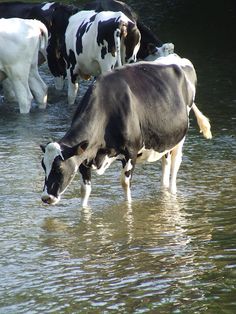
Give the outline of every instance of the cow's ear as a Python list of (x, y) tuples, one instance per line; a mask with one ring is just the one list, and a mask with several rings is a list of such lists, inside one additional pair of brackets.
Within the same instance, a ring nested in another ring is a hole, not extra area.
[(62, 156), (64, 160), (71, 158), (73, 156), (78, 155), (76, 156), (83, 154), (86, 149), (88, 145), (88, 141), (84, 141), (72, 147), (65, 147), (62, 151)]
[(40, 147), (43, 153), (45, 153), (45, 145), (40, 145)]

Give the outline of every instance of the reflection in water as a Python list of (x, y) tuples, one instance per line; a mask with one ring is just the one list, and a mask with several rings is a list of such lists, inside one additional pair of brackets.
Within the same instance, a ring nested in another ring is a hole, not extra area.
[[(75, 301), (82, 300), (87, 301), (93, 299), (92, 304), (108, 310), (114, 308), (121, 311), (126, 309), (132, 311), (141, 305), (148, 310), (150, 302), (154, 304), (156, 302), (165, 308), (183, 302), (183, 306), (191, 302), (192, 298), (196, 300), (203, 298), (201, 286), (198, 287), (198, 276), (207, 272), (215, 267), (206, 262), (202, 263), (197, 262), (199, 250), (196, 240), (206, 243), (211, 240), (212, 227), (210, 228), (205, 216), (204, 222), (209, 228), (201, 227), (203, 218), (199, 217), (193, 225), (191, 214), (187, 211), (188, 207), (184, 200), (178, 200), (167, 194), (159, 193), (159, 201), (155, 198), (148, 201), (137, 201), (131, 206), (124, 203), (108, 207), (104, 210), (91, 212), (91, 209), (81, 209), (79, 216), (72, 224), (56, 218), (46, 218), (42, 226), (44, 233), (41, 237), (43, 247), (50, 252), (56, 250), (57, 254), (65, 259), (61, 275), (63, 280), (63, 289), (68, 286)], [(98, 291), (91, 295), (87, 293), (95, 285)], [(122, 296), (129, 295), (130, 300), (122, 301)], [(186, 287), (193, 291), (185, 296)], [(68, 273), (72, 275), (69, 281), (67, 279)], [(191, 231), (198, 227), (198, 232)], [(76, 261), (76, 265), (72, 263), (68, 261)], [(84, 303), (85, 308), (90, 304)], [(171, 294), (171, 298), (166, 297)]]

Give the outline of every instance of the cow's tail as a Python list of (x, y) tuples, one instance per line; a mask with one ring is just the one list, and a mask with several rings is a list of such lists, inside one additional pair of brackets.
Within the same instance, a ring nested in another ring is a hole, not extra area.
[(121, 30), (118, 28), (117, 28), (114, 33), (115, 48), (117, 59), (116, 64), (118, 67), (122, 66), (121, 55), (121, 39), (120, 41), (121, 35)]
[(115, 47), (117, 55), (117, 66), (122, 66), (125, 62), (125, 47), (124, 49), (125, 44), (124, 42), (128, 32), (127, 29), (128, 25), (126, 21), (121, 20), (119, 24), (119, 28), (116, 29), (114, 33)]
[(198, 109), (195, 103), (194, 102), (191, 108), (192, 108), (197, 120), (198, 125), (200, 129), (200, 132), (203, 133), (203, 136), (208, 139), (210, 139), (212, 138), (211, 127), (209, 120), (206, 116), (204, 116), (202, 112)]
[(47, 53), (46, 51), (48, 43), (48, 31), (45, 25), (41, 22), (38, 23), (40, 23), (39, 25), (40, 29), (39, 44), (39, 50), (42, 54), (44, 57), (46, 61), (47, 59)]

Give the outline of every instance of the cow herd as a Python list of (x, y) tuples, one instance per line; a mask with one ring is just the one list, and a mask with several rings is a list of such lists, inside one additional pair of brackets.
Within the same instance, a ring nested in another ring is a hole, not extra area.
[[(4, 95), (6, 100), (18, 101), (20, 112), (25, 114), (30, 112), (32, 98), (36, 101), (40, 108), (45, 108), (47, 100), (47, 88), (38, 72), (38, 65), (45, 60), (55, 80), (55, 87), (59, 90), (63, 88), (65, 78), (68, 78), (68, 103), (73, 104), (77, 95), (79, 79), (86, 79), (102, 74), (126, 63), (136, 62), (137, 58), (142, 60), (155, 50), (161, 55), (173, 52), (173, 45), (169, 43), (160, 48), (161, 43), (147, 27), (137, 20), (136, 16), (128, 6), (123, 3), (111, 0), (97, 1), (88, 4), (89, 10), (85, 7), (82, 11), (76, 6), (62, 4), (57, 2), (39, 3), (4, 2), (0, 4), (0, 62), (0, 82), (2, 81)], [(115, 3), (119, 7), (113, 8)], [(107, 10), (103, 9), (104, 4)]]
[(152, 31), (142, 23), (133, 10), (124, 3), (114, 0), (98, 0), (88, 4), (82, 10), (74, 6), (54, 2), (39, 4), (12, 2), (0, 3), (0, 78), (5, 97), (19, 102), (20, 113), (30, 113), (31, 104), (33, 97), (40, 108), (46, 108), (47, 96), (47, 87), (38, 73), (38, 66), (45, 60), (55, 80), (55, 87), (59, 90), (63, 88), (65, 79), (68, 83), (68, 104), (74, 104), (78, 90), (80, 79), (96, 78), (79, 103), (70, 127), (61, 140), (40, 146), (44, 153), (42, 163), (45, 173), (45, 180), (42, 201), (48, 204), (56, 204), (78, 170), (82, 177), (81, 194), (82, 206), (87, 207), (91, 188), (91, 172), (94, 168), (98, 174), (102, 174), (115, 160), (122, 161), (121, 182), (127, 202), (131, 202), (131, 180), (136, 163), (146, 161), (151, 162), (162, 159), (162, 187), (174, 195), (177, 191), (176, 180), (182, 157), (182, 148), (189, 124), (189, 113), (192, 108), (201, 131), (206, 138), (212, 138), (209, 120), (198, 109), (195, 103), (196, 83), (197, 79), (194, 67), (190, 61), (174, 54), (174, 46), (170, 43), (162, 44)]

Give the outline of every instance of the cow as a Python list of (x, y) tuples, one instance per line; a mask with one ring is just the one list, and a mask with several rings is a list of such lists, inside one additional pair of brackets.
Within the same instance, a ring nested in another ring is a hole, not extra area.
[(46, 56), (46, 49), (48, 41), (48, 33), (47, 29), (43, 23), (37, 20), (29, 20), (18, 18), (12, 18), (6, 19), (2, 18), (0, 21), (0, 42), (5, 44), (0, 46), (0, 82), (7, 78), (12, 86), (14, 93), (19, 104), (20, 113), (29, 113), (32, 99), (34, 97), (40, 108), (45, 108), (47, 101), (47, 87), (41, 78), (38, 72), (38, 53), (39, 51)]
[[(66, 64), (66, 72), (68, 80), (68, 104), (74, 104), (78, 88), (78, 82), (79, 78), (83, 78), (87, 79), (91, 76), (97, 76), (113, 69), (117, 66), (136, 61), (136, 57), (140, 44), (140, 33), (135, 23), (133, 22), (121, 12), (102, 11), (97, 13), (92, 10), (87, 11), (81, 11), (69, 17), (69, 22), (66, 28), (65, 35), (63, 39), (63, 31), (61, 37), (57, 34), (59, 41), (53, 39), (49, 44), (48, 53), (55, 51), (50, 43), (55, 42), (62, 41), (61, 48), (61, 52)], [(53, 74), (53, 65), (56, 59), (61, 58), (61, 54), (54, 53), (54, 58), (48, 56), (48, 62), (49, 66)], [(59, 11), (58, 13), (58, 20), (63, 29), (62, 18), (59, 18)], [(53, 60), (52, 67), (49, 60)], [(52, 37), (57, 33), (54, 31)], [(65, 17), (64, 11), (62, 14)]]
[[(4, 2), (0, 3), (0, 18), (11, 18), (15, 17), (25, 19), (36, 19), (42, 22), (47, 28), (50, 37), (52, 25), (52, 19), (54, 12), (59, 6), (65, 7), (67, 6), (56, 2), (31, 3), (16, 1), (12, 2)], [(40, 52), (39, 57), (39, 65), (46, 61), (43, 55)]]
[(81, 196), (82, 200), (82, 206), (86, 208), (91, 190), (91, 169), (94, 168), (98, 174), (103, 174), (112, 162), (118, 159), (122, 161), (121, 183), (124, 190), (127, 201), (131, 203), (131, 180), (136, 163), (145, 161), (152, 162), (162, 158), (162, 176), (161, 185), (175, 195), (177, 190), (176, 183), (177, 173), (181, 163), (182, 155), (182, 149), (189, 124), (189, 111), (192, 109), (197, 119), (198, 124), (203, 135), (208, 139), (212, 137), (209, 120), (199, 110), (194, 102), (196, 89), (196, 72), (191, 62), (176, 55), (170, 55), (153, 62), (143, 61), (121, 67), (98, 77), (95, 83), (90, 86), (79, 104), (72, 120), (71, 126), (59, 141), (49, 143), (45, 146), (41, 146), (44, 153), (42, 164), (45, 171), (45, 182), (42, 197), (42, 201), (49, 204), (56, 204), (78, 170), (82, 176)]
[(11, 18), (16, 17), (24, 19), (37, 19), (44, 23), (47, 28), (49, 33), (50, 33), (52, 15), (56, 7), (57, 7), (61, 4), (55, 2), (33, 3), (29, 3), (17, 1), (13, 1), (15, 2), (4, 2), (0, 3), (0, 18)]
[[(4, 2), (0, 3), (0, 18), (11, 18), (15, 17), (25, 19), (36, 19), (42, 22), (47, 28), (49, 34), (50, 36), (52, 22), (51, 21), (53, 13), (56, 7), (60, 6), (60, 4), (55, 2), (33, 3), (29, 3), (17, 1), (11, 2)], [(16, 98), (12, 88), (11, 84), (7, 78), (2, 82), (4, 97), (7, 101), (16, 101)], [(40, 52), (39, 51), (38, 65), (42, 64), (46, 61), (45, 57), (47, 57)]]
[(120, 11), (122, 12), (133, 21), (136, 22), (138, 28), (141, 34), (140, 48), (137, 54), (137, 60), (143, 60), (151, 54), (156, 53), (160, 56), (158, 57), (166, 56), (170, 54), (174, 53), (174, 44), (170, 43), (163, 43), (152, 31), (149, 27), (142, 22), (140, 18), (134, 10), (129, 6), (125, 3), (121, 1), (111, 0), (96, 0), (85, 5), (83, 8), (87, 10), (87, 9), (92, 10), (93, 8), (96, 12), (107, 11), (112, 11), (116, 12)]

